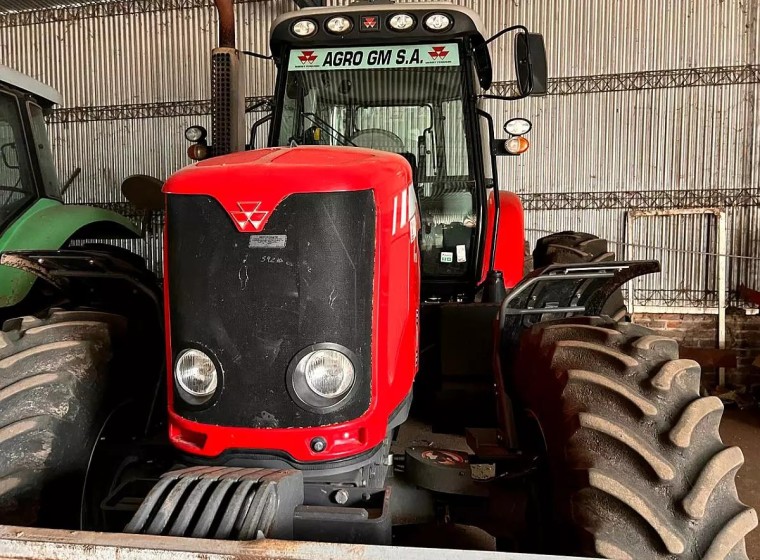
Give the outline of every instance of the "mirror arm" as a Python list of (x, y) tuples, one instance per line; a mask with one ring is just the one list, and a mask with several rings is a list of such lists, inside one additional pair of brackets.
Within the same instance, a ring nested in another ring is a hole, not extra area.
[(516, 25), (504, 29), (488, 39), (482, 44), (477, 47), (478, 49), (487, 47), (490, 43), (496, 40), (501, 37), (507, 33), (518, 30), (528, 35), (529, 31), (525, 26), (520, 25)]
[(242, 54), (263, 60), (273, 60), (274, 58), (273, 56), (269, 55), (269, 56), (258, 53), (257, 53), (250, 51), (240, 51), (241, 53)]
[[(480, 94), (475, 97), (478, 99), (491, 99), (507, 101), (514, 101), (523, 99), (530, 96), (530, 92), (524, 94), (515, 96), (507, 96), (492, 94)], [(532, 93), (532, 82), (531, 84), (530, 90)]]
[(80, 174), (83, 170), (78, 166), (72, 173), (67, 180), (63, 185), (60, 190), (60, 195), (63, 196), (67, 191), (74, 181)]
[(260, 100), (252, 106), (246, 108), (245, 112), (248, 113), (253, 112), (259, 109), (264, 106), (267, 106), (267, 109), (271, 111), (272, 99), (270, 98), (266, 98)]
[[(489, 94), (481, 94), (476, 97), (480, 99), (492, 99), (508, 101), (515, 101), (529, 97), (532, 93), (534, 88), (532, 70), (532, 64), (530, 60), (527, 61), (530, 69), (529, 78), (530, 76), (530, 82), (526, 92), (523, 94), (515, 96), (504, 96)], [(483, 43), (477, 46), (473, 51), (485, 48), (491, 43), (506, 34), (513, 31), (519, 31), (527, 36), (530, 33), (526, 26), (520, 25), (516, 25), (505, 28), (488, 39)]]
[(273, 113), (269, 113), (271, 114), (266, 115), (254, 123), (251, 128), (249, 138), (249, 143), (248, 150), (254, 150), (255, 141), (257, 132), (259, 127), (266, 122), (270, 121), (273, 117)]

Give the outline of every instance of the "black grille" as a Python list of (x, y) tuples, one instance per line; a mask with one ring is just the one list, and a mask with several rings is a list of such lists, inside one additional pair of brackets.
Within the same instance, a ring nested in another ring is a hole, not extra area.
[(212, 124), (214, 148), (217, 155), (231, 153), (233, 140), (232, 135), (233, 124), (230, 119), (234, 102), (233, 95), (233, 62), (231, 53), (213, 53), (212, 58), (212, 96), (214, 101), (212, 105)]
[[(188, 405), (175, 394), (175, 409), (185, 418), (208, 424), (253, 427), (305, 427), (332, 424), (358, 418), (370, 404), (371, 340), (375, 230), (375, 211), (372, 191), (291, 195), (276, 208), (262, 234), (239, 233), (227, 212), (213, 199), (203, 196), (169, 196), (167, 214), (172, 347), (175, 355), (184, 348), (197, 347), (211, 350), (223, 369), (222, 389), (214, 399), (202, 407)], [(289, 395), (286, 384), (287, 367), (293, 356), (309, 345), (326, 342), (341, 344), (358, 356), (356, 389), (344, 407), (327, 414), (317, 414), (300, 408)]]

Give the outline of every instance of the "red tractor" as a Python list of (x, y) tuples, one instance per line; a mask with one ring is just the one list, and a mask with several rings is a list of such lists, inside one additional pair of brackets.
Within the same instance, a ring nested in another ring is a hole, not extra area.
[[(497, 549), (599, 555), (611, 558), (747, 559), (743, 538), (757, 523), (756, 513), (738, 500), (733, 478), (743, 461), (740, 449), (724, 447), (717, 432), (723, 406), (715, 397), (700, 397), (700, 368), (694, 361), (680, 359), (677, 343), (626, 321), (620, 288), (630, 278), (660, 270), (657, 262), (616, 262), (603, 239), (569, 231), (541, 239), (532, 255), (535, 269), (525, 274), (523, 218), (519, 198), (499, 188), (496, 158), (524, 153), (531, 122), (515, 118), (505, 124), (506, 139), (496, 139), (493, 118), (480, 107), (493, 80), (488, 44), (508, 32), (514, 32), (518, 98), (546, 91), (544, 39), (517, 25), (488, 40), (474, 11), (449, 4), (359, 2), (347, 7), (306, 9), (279, 17), (272, 27), (271, 46), (278, 73), (273, 113), (255, 125), (245, 146), (244, 112), (230, 3), (219, 0), (221, 45), (213, 54), (214, 115), (211, 146), (200, 126), (187, 129), (191, 156), (201, 161), (173, 175), (164, 186), (166, 208), (163, 318), (166, 336), (166, 418), (156, 397), (140, 435), (114, 420), (104, 428), (89, 471), (82, 516), (86, 527), (160, 535), (246, 540), (261, 538), (443, 546), (463, 526), (477, 526)], [(253, 150), (257, 128), (270, 120), (269, 149)], [(38, 254), (15, 254), (34, 263)], [(115, 477), (102, 475), (116, 464)]]

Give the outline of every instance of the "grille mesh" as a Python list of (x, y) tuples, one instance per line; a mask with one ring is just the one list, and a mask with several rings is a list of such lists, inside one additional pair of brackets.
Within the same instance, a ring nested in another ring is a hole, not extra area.
[(232, 135), (233, 123), (229, 120), (233, 110), (232, 85), (232, 55), (228, 53), (213, 53), (212, 58), (212, 97), (214, 101), (212, 105), (212, 123), (214, 151), (216, 155), (230, 153), (232, 149)]
[[(370, 403), (372, 310), (375, 239), (375, 211), (372, 191), (290, 195), (271, 215), (263, 233), (251, 235), (238, 232), (226, 211), (213, 199), (203, 196), (169, 196), (167, 213), (172, 344), (175, 357), (182, 349), (193, 346), (208, 350), (218, 361), (222, 370), (221, 390), (208, 404), (195, 408), (175, 397), (176, 412), (189, 419), (208, 424), (254, 427), (307, 427), (338, 423), (357, 418), (366, 411)], [(328, 414), (319, 414), (300, 408), (287, 392), (286, 373), (293, 356), (311, 344), (335, 342), (357, 354), (357, 385), (346, 405)]]

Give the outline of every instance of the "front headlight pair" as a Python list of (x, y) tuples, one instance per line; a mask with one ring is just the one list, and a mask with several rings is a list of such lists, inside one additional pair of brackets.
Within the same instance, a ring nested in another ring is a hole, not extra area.
[[(288, 389), (305, 408), (319, 410), (332, 409), (347, 396), (355, 382), (355, 367), (347, 349), (330, 344), (322, 344), (308, 348), (297, 355), (294, 361), (295, 365), (288, 370)], [(202, 404), (210, 399), (218, 388), (218, 372), (213, 360), (200, 349), (186, 349), (180, 353), (175, 363), (174, 375), (181, 397), (191, 404)]]

